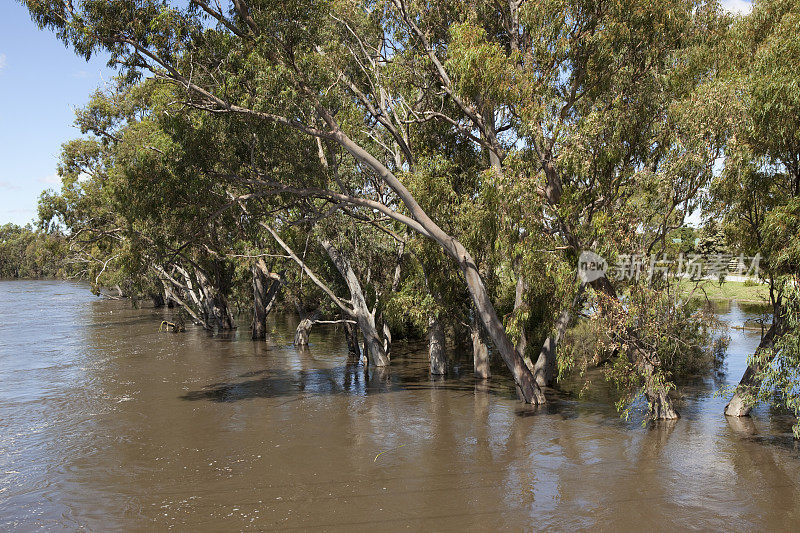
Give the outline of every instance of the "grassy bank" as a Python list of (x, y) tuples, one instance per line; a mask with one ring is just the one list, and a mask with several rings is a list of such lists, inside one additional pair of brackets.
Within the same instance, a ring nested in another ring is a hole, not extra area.
[(743, 282), (731, 281), (726, 281), (721, 286), (718, 282), (712, 281), (703, 281), (694, 291), (695, 284), (688, 281), (680, 281), (681, 288), (688, 293), (694, 290), (692, 298), (703, 299), (707, 297), (710, 300), (736, 300), (742, 302), (762, 303), (768, 301), (769, 293), (768, 285), (764, 284), (748, 285)]

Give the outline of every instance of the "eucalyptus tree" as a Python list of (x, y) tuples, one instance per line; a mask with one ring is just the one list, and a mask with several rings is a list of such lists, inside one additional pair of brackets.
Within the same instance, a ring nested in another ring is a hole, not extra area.
[[(796, 83), (800, 75), (800, 38), (796, 29), (800, 23), (800, 2), (767, 0), (755, 2), (751, 14), (737, 21), (730, 35), (728, 68), (723, 79), (727, 86), (729, 118), (728, 140), (724, 170), (713, 185), (710, 213), (721, 218), (729, 240), (743, 253), (749, 255), (761, 254), (760, 267), (770, 286), (769, 298), (773, 319), (725, 411), (728, 416), (746, 416), (757, 401), (775, 402), (800, 415), (797, 386), (800, 381), (800, 351), (798, 347), (798, 278), (800, 271), (800, 154), (800, 99)], [(800, 435), (800, 426), (795, 426), (795, 436)]]
[[(615, 2), (541, 3), (521, 11), (518, 25), (511, 19), (509, 27), (518, 27), (516, 45), (521, 56), (530, 58), (519, 68), (524, 92), (513, 112), (527, 147), (519, 156), (527, 164), (532, 178), (526, 188), (539, 195), (544, 206), (546, 231), (561, 237), (566, 260), (573, 262), (581, 250), (595, 250), (612, 262), (621, 254), (649, 254), (658, 251), (669, 231), (680, 225), (697, 200), (699, 191), (710, 178), (712, 165), (722, 146), (721, 139), (707, 134), (709, 118), (695, 92), (699, 81), (714, 74), (716, 46), (728, 22), (717, 13), (715, 3), (677, 2)], [(677, 417), (667, 393), (669, 389), (657, 354), (636, 342), (634, 349), (617, 351), (630, 363), (629, 374), (640, 378), (654, 418)], [(595, 292), (614, 299), (627, 285), (602, 277), (590, 284)], [(569, 321), (559, 318), (558, 327), (540, 355), (546, 357)], [(524, 32), (537, 27), (539, 39), (527, 39)], [(574, 300), (567, 297), (562, 303), (568, 311)], [(575, 283), (572, 294), (580, 290)]]
[[(382, 196), (392, 195), (387, 203), (326, 189), (314, 192), (317, 196), (375, 210), (438, 243), (459, 267), (481, 320), (528, 402), (542, 403), (544, 396), (506, 334), (472, 256), (463, 245), (434, 221), (402, 182), (402, 173), (411, 170), (414, 162), (402, 130), (402, 117), (412, 112), (426, 120), (439, 119), (439, 100), (426, 86), (423, 100), (402, 112), (391, 93), (387, 93), (361, 65), (390, 63), (392, 49), (414, 40), (425, 51), (426, 67), (434, 70), (443, 81), (449, 78), (437, 54), (403, 2), (393, 2), (392, 9), (380, 4), (371, 9), (347, 2), (300, 2), (276, 3), (235, 1), (224, 9), (200, 0), (191, 0), (185, 8), (167, 2), (122, 0), (69, 2), (53, 0), (26, 2), (35, 20), (87, 56), (102, 47), (111, 53), (111, 61), (133, 76), (148, 72), (185, 90), (184, 100), (190, 106), (206, 110), (213, 115), (232, 115), (244, 120), (280, 125), (339, 146), (353, 157), (362, 170), (378, 178)], [(479, 140), (470, 130), (475, 127), (492, 137), (482, 114), (459, 99), (445, 83), (446, 99), (455, 101), (458, 114), (451, 127), (458, 133)], [(393, 157), (371, 133), (377, 124), (403, 158)], [(297, 183), (275, 183), (275, 191), (293, 192)], [(350, 77), (357, 74), (364, 83), (362, 90)], [(388, 34), (391, 27), (403, 33)], [(361, 35), (371, 38), (366, 45)]]
[(75, 275), (73, 265), (68, 262), (66, 250), (67, 246), (66, 240), (59, 230), (45, 231), (35, 229), (29, 224), (24, 226), (9, 223), (0, 225), (0, 278), (63, 278)]
[[(326, 203), (394, 231), (429, 238), (450, 258), (461, 276), (475, 312), (528, 402), (545, 401), (531, 368), (549, 383), (557, 340), (567, 325), (580, 286), (571, 270), (581, 249), (595, 248), (612, 258), (660, 210), (650, 232), (655, 244), (684, 216), (709, 174), (717, 140), (690, 126), (691, 93), (697, 82), (712, 73), (714, 62), (703, 54), (723, 26), (714, 3), (625, 1), (479, 3), (453, 0), (430, 4), (411, 0), (302, 2), (233, 1), (224, 3), (189, 0), (184, 3), (150, 0), (28, 0), (27, 4), (36, 23), (51, 29), (85, 57), (102, 48), (130, 79), (147, 74), (168, 85), (188, 117), (201, 110), (208, 119), (289, 138), (300, 155), (289, 166), (306, 167), (309, 146), (318, 151), (323, 172), (275, 172), (252, 164), (248, 154), (235, 152), (234, 175), (219, 174), (211, 188), (238, 182), (249, 187), (230, 200), (245, 208), (255, 198), (295, 196), (315, 206)], [(437, 206), (436, 190), (414, 190), (439, 149), (471, 151), (469, 165), (458, 164), (444, 183), (457, 193), (459, 213)], [(636, 349), (629, 355), (657, 416), (675, 416), (652, 355)], [(467, 209), (478, 198), (490, 199), (510, 217), (505, 225), (485, 224), (485, 214)], [(593, 287), (613, 297), (619, 288), (603, 277)], [(536, 362), (532, 356), (549, 328), (555, 328)], [(473, 180), (469, 190), (459, 190), (459, 172)], [(482, 229), (470, 235), (467, 224), (474, 221)], [(510, 308), (503, 323), (497, 306)]]

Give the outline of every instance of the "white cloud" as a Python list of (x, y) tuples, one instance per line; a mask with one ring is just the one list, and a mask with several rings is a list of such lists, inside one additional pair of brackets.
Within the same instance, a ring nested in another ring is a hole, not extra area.
[(745, 15), (749, 14), (752, 8), (752, 4), (750, 0), (721, 0), (721, 4), (722, 8), (734, 14)]
[(58, 174), (54, 173), (54, 174), (38, 179), (38, 182), (47, 185), (57, 185), (61, 183), (61, 179)]
[(0, 181), (0, 190), (19, 190), (21, 187), (17, 184), (6, 181)]
[(0, 71), (1, 73), (4, 69), (7, 63), (6, 56), (6, 54), (2, 53), (0, 53)]

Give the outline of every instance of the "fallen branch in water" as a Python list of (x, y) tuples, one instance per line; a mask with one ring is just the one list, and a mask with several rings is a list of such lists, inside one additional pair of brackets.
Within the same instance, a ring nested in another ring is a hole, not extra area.
[(169, 331), (171, 327), (172, 333), (179, 332), (185, 332), (185, 327), (183, 324), (175, 323), (164, 320), (161, 323), (159, 327), (159, 332), (164, 331)]

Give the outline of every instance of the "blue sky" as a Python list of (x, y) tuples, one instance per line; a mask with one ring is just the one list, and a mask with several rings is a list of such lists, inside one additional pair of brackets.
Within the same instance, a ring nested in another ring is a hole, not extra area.
[[(86, 104), (90, 94), (114, 75), (105, 65), (105, 59), (97, 56), (87, 63), (68, 49), (49, 31), (40, 31), (31, 20), (25, 7), (14, 0), (4, 0), (0, 5), (0, 224), (11, 222), (22, 225), (36, 219), (38, 197), (42, 191), (49, 188), (58, 189), (60, 183), (56, 174), (56, 167), (61, 144), (81, 133), (73, 126), (74, 110)], [(740, 13), (749, 12), (749, 0), (723, 0), (723, 5), (729, 10)]]
[(98, 57), (87, 63), (56, 39), (53, 33), (39, 30), (29, 17), (27, 9), (15, 1), (4, 0), (0, 4), (0, 225), (9, 222), (24, 224), (36, 218), (36, 207), (39, 195), (45, 188), (59, 188), (56, 167), (61, 144), (81, 134), (73, 125), (75, 108), (83, 106), (92, 92), (114, 74), (105, 67), (105, 60)]

